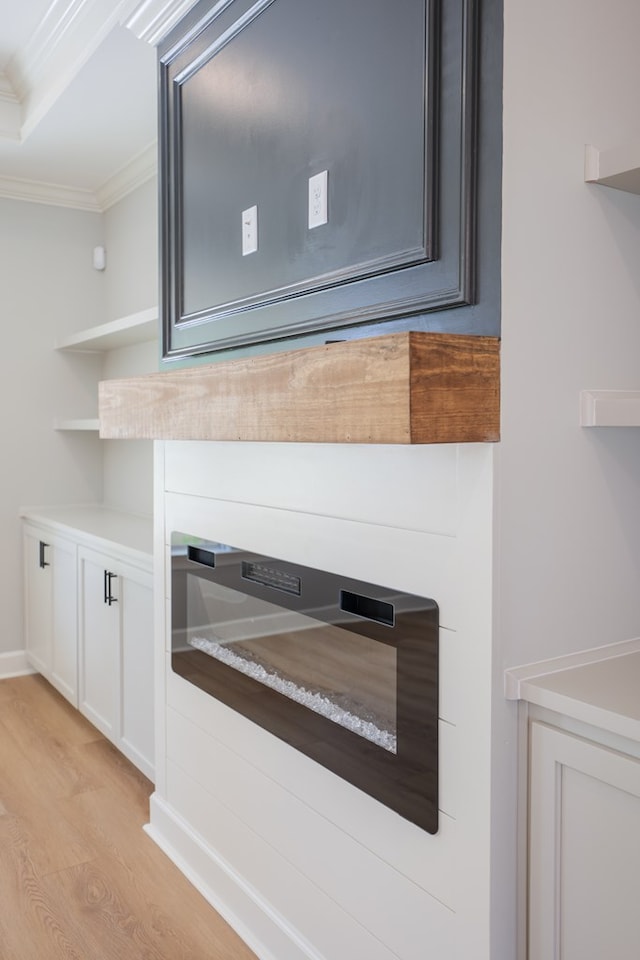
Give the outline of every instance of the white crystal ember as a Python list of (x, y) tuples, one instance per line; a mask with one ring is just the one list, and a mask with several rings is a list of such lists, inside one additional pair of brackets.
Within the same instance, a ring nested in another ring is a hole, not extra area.
[(233, 652), (226, 644), (201, 637), (192, 637), (187, 640), (191, 646), (207, 654), (263, 684), (279, 692), (301, 705), (357, 734), (392, 753), (397, 753), (397, 737), (389, 731), (380, 728), (374, 723), (361, 718), (333, 702), (329, 697), (310, 691), (275, 673), (267, 671), (262, 665), (246, 659)]

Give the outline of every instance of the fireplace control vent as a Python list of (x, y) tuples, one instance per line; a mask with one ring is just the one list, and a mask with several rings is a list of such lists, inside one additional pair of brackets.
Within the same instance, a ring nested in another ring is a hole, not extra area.
[(243, 579), (292, 594), (297, 596), (301, 596), (301, 578), (286, 572), (264, 564), (252, 562), (243, 561), (241, 567), (241, 574)]
[(395, 621), (395, 609), (393, 604), (347, 591), (340, 590), (340, 609), (347, 612), (368, 620), (389, 626), (393, 626)]

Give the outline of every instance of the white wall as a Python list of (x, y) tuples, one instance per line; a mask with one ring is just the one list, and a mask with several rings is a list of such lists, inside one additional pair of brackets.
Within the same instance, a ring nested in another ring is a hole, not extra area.
[[(103, 468), (104, 502), (115, 508), (138, 514), (151, 516), (153, 509), (153, 445), (151, 441), (139, 440), (103, 440)], [(110, 352), (106, 355), (102, 366), (101, 380), (139, 375), (157, 370), (158, 364), (157, 352), (158, 346), (156, 342), (150, 342)]]
[(582, 429), (578, 424), (578, 393), (583, 388), (638, 388), (640, 384), (640, 198), (583, 182), (584, 144), (606, 148), (639, 136), (640, 126), (638, 110), (640, 5), (623, 0), (525, 3), (521, 0), (506, 0), (505, 19), (503, 241), (503, 420), (500, 473), (502, 633), (506, 663), (516, 664), (625, 639), (640, 634), (640, 431), (632, 429)]
[(4, 547), (0, 555), (0, 600), (4, 624), (0, 636), (0, 653), (22, 648), (21, 581), (19, 508), (26, 505), (94, 501), (102, 497), (102, 466), (97, 437), (53, 431), (53, 417), (87, 417), (96, 415), (95, 380), (98, 367), (92, 358), (72, 356), (53, 351), (55, 339), (103, 319), (101, 312), (104, 278), (92, 268), (92, 248), (102, 242), (102, 219), (99, 215), (20, 201), (0, 200), (0, 304), (3, 345), (0, 378), (2, 462), (0, 474), (0, 536)]
[[(105, 305), (108, 319), (115, 319), (158, 304), (157, 231), (157, 181), (154, 177), (107, 210), (104, 217), (107, 256)], [(104, 499), (111, 506), (139, 514), (151, 515), (153, 507), (153, 451), (151, 441), (103, 441)], [(150, 342), (110, 352), (105, 357), (101, 373), (102, 380), (144, 374), (158, 369), (159, 343)]]
[(640, 431), (633, 429), (586, 429), (579, 427), (578, 394), (584, 388), (638, 388), (640, 384), (640, 198), (583, 182), (584, 144), (607, 148), (640, 136), (637, 98), (640, 80), (637, 39), (640, 34), (640, 5), (623, 0), (577, 0), (529, 2), (505, 0), (502, 303), (502, 440), (496, 451), (496, 593), (494, 651), (492, 918), (494, 959), (513, 957), (513, 925), (516, 866), (516, 708), (502, 697), (503, 668), (640, 636)]
[(113, 319), (145, 309), (158, 302), (158, 255), (157, 178), (153, 177), (106, 210), (104, 217), (104, 230), (107, 265), (105, 271), (105, 311), (107, 319)]

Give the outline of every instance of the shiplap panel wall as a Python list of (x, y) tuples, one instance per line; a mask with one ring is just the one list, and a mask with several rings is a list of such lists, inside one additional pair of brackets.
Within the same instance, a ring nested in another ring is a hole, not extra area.
[[(149, 830), (263, 956), (324, 960), (351, 955), (386, 960), (465, 955), (489, 960), (488, 916), (490, 753), (492, 446), (484, 445), (391, 448), (171, 442), (161, 446), (156, 468), (166, 476), (157, 500), (165, 518), (158, 521), (158, 561), (165, 566), (165, 620), (168, 613), (168, 543), (172, 528), (434, 597), (441, 607), (441, 827), (433, 837), (173, 674), (168, 659), (160, 670), (165, 693), (166, 756), (161, 759)], [(166, 621), (161, 640), (168, 652), (169, 635)]]

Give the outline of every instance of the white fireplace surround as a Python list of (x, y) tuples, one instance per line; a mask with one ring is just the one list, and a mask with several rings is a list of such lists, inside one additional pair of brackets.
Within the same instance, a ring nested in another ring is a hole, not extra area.
[[(423, 960), (428, 956), (489, 958), (490, 775), (493, 444), (401, 446), (285, 444), (170, 441), (156, 444), (156, 553), (159, 641), (157, 743), (167, 744), (160, 757), (148, 831), (262, 959), (329, 960), (365, 957), (369, 960)], [(170, 538), (172, 529), (435, 598), (440, 608), (440, 830), (433, 837), (174, 674), (170, 666)]]

